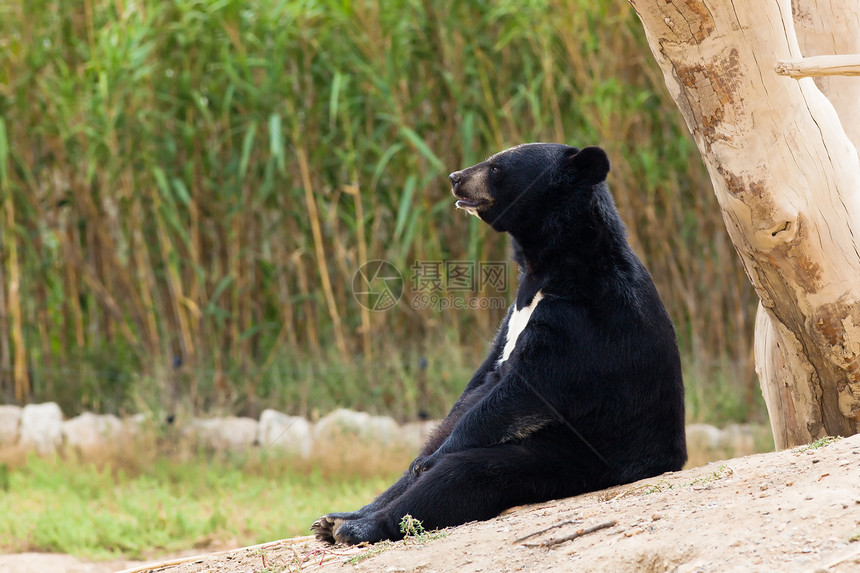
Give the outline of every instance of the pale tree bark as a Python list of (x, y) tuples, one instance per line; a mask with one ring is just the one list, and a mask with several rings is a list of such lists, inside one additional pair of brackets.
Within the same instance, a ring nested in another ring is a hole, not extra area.
[[(664, 74), (666, 84), (693, 135), (711, 177), (727, 229), (760, 300), (755, 336), (757, 369), (778, 449), (805, 443), (826, 435), (850, 435), (860, 430), (860, 168), (856, 146), (857, 87), (841, 78), (819, 81), (833, 101), (828, 100), (812, 78), (794, 79), (776, 73), (777, 62), (800, 60), (804, 55), (854, 55), (860, 28), (856, 22), (860, 0), (842, 0), (838, 3), (810, 0), (794, 1), (806, 54), (801, 51), (795, 29), (791, 0), (629, 0), (643, 23), (651, 49)], [(837, 111), (854, 124), (846, 134)]]

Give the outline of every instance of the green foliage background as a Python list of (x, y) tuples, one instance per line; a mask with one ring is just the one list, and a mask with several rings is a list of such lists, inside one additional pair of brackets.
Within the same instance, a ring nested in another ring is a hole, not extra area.
[[(253, 414), (266, 404), (302, 415), (343, 405), (410, 418), (421, 411), (440, 416), (481, 358), (503, 310), (441, 312), (409, 306), (409, 270), (414, 261), (506, 259), (507, 241), (476, 221), (453, 211), (446, 175), (511, 144), (544, 140), (605, 147), (614, 163), (609, 182), (635, 248), (649, 267), (676, 324), (684, 353), (692, 418), (743, 418), (761, 415), (750, 358), (754, 297), (737, 263), (697, 151), (672, 104), (632, 9), (623, 0), (427, 1), (225, 0), (9, 0), (0, 4), (0, 393), (2, 401), (57, 400), (65, 411), (198, 410), (215, 408)], [(353, 274), (365, 261), (387, 259), (405, 273), (407, 293), (397, 308), (384, 312), (364, 311), (352, 295)]]

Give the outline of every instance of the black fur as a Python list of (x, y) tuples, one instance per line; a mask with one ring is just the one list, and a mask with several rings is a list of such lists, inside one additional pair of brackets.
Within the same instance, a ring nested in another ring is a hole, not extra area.
[[(686, 460), (682, 375), (674, 330), (649, 274), (627, 243), (625, 230), (604, 182), (610, 166), (604, 150), (592, 147), (581, 150), (558, 144), (527, 144), (499, 153), (480, 164), (450, 175), (459, 207), (470, 210), (497, 230), (513, 237), (515, 259), (521, 268), (517, 298), (501, 326), (489, 354), (443, 422), (401, 479), (372, 503), (356, 512), (323, 516), (312, 527), (319, 539), (349, 543), (402, 538), (398, 525), (405, 514), (413, 515), (427, 530), (492, 518), (508, 507), (580, 494), (680, 469)], [(543, 295), (508, 359), (499, 364), (513, 310), (529, 305), (539, 290)]]

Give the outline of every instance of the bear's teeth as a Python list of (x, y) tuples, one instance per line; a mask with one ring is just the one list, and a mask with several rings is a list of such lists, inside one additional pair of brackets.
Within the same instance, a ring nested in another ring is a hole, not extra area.
[(458, 204), (456, 206), (457, 208), (477, 217), (478, 215), (478, 211), (476, 207), (472, 206), (462, 206)]

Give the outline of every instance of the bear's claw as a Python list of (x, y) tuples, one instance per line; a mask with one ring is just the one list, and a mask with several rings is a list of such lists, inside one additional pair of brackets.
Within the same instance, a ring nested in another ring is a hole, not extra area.
[(337, 542), (335, 535), (336, 528), (341, 524), (342, 520), (332, 518), (327, 515), (323, 515), (311, 525), (310, 529), (314, 534), (317, 540), (333, 544)]

